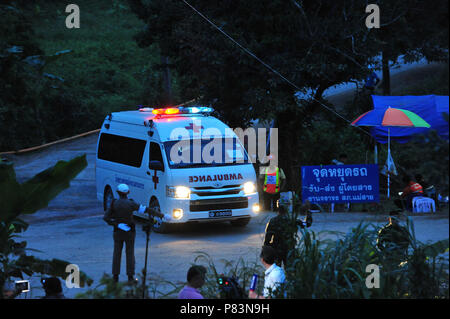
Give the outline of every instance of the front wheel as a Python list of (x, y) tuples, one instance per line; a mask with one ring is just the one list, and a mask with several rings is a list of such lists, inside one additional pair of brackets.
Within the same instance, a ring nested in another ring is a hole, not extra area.
[(114, 199), (113, 193), (110, 187), (108, 185), (105, 189), (104, 193), (103, 202), (103, 206), (105, 213), (111, 206), (112, 202)]
[[(170, 227), (171, 225), (162, 221), (162, 218), (158, 217), (154, 217), (155, 223), (153, 226), (153, 230), (157, 233), (166, 233), (170, 231)], [(153, 209), (158, 212), (160, 213), (161, 212), (159, 203), (157, 199), (152, 199), (150, 203), (149, 208)]]

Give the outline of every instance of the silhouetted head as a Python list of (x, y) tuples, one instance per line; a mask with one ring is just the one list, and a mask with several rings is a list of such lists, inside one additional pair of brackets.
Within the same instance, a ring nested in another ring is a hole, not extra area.
[(265, 246), (267, 245), (263, 246), (261, 252), (260, 257), (263, 262), (268, 265), (271, 265), (275, 263), (275, 261), (277, 254), (274, 248), (270, 246)]
[(49, 278), (45, 278), (41, 279), (41, 282), (44, 289), (47, 295), (50, 295), (57, 294), (62, 292), (62, 288), (61, 283), (59, 279), (55, 277), (51, 277)]
[(347, 164), (346, 163), (348, 159), (346, 154), (344, 153), (342, 154), (340, 154), (339, 157), (339, 161), (343, 163), (343, 164)]

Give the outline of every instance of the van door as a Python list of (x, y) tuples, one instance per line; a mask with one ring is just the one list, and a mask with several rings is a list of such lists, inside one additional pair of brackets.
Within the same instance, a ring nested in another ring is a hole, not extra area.
[(146, 174), (145, 176), (146, 167), (143, 160), (146, 153), (147, 141), (136, 136), (126, 136), (110, 133), (102, 132), (99, 138), (97, 157), (96, 177), (100, 194), (103, 195), (106, 185), (110, 185), (115, 198), (117, 198), (116, 189), (118, 185), (123, 183), (128, 185), (130, 189), (130, 193), (128, 197), (140, 203), (144, 198), (144, 188), (146, 181)]
[(147, 174), (150, 178), (149, 182), (146, 185), (146, 192), (148, 195), (147, 203), (150, 205), (151, 200), (154, 196), (158, 201), (160, 208), (163, 213), (165, 212), (163, 198), (164, 200), (166, 189), (166, 178), (167, 178), (165, 173), (166, 169), (162, 155), (161, 147), (159, 143), (153, 142), (151, 141), (149, 144), (149, 157)]

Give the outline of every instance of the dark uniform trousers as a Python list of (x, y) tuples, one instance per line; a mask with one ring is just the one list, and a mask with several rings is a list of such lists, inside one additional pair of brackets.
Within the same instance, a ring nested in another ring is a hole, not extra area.
[[(136, 234), (135, 229), (135, 223), (133, 217), (133, 211), (138, 210), (140, 205), (130, 199), (125, 198), (121, 198), (113, 201), (109, 209), (105, 212), (104, 219), (108, 224), (114, 226), (114, 234), (113, 232), (114, 246), (112, 272), (113, 275), (119, 275), (120, 273), (122, 251), (125, 243), (126, 248), (126, 257), (127, 275), (130, 276), (134, 275), (135, 271), (134, 243)], [(127, 225), (131, 228), (129, 231), (124, 231), (118, 228), (119, 223), (123, 223)]]
[(135, 231), (131, 231), (127, 232), (118, 229), (113, 232), (114, 246), (112, 272), (113, 275), (119, 275), (121, 266), (121, 259), (124, 243), (126, 247), (126, 272), (128, 276), (133, 276), (135, 273), (135, 266), (134, 245), (136, 233)]

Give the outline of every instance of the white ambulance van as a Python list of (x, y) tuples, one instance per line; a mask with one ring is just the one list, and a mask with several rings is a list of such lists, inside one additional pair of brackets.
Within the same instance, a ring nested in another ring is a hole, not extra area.
[[(158, 232), (166, 232), (172, 223), (227, 221), (236, 226), (244, 226), (260, 211), (256, 182), (256, 173), (247, 153), (232, 129), (210, 114), (213, 110), (208, 107), (199, 106), (195, 107), (144, 108), (134, 111), (126, 111), (113, 113), (107, 116), (100, 131), (97, 148), (96, 165), (96, 176), (97, 198), (102, 201), (105, 211), (110, 206), (113, 198), (117, 198), (116, 188), (118, 184), (125, 183), (130, 187), (129, 197), (140, 204), (151, 207), (171, 216), (171, 222), (165, 222), (157, 218), (154, 230)], [(147, 218), (146, 215), (135, 212), (136, 216)]]

